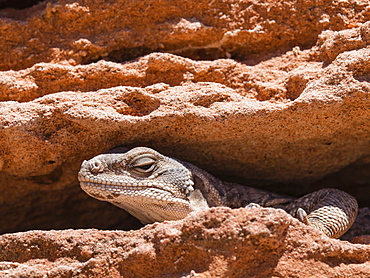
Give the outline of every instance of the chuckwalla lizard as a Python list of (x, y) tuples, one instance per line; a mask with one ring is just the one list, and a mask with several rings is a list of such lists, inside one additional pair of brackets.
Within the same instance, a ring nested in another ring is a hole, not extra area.
[(357, 215), (358, 205), (356, 199), (350, 195), (337, 189), (325, 188), (306, 195), (298, 199), (268, 192), (263, 190), (221, 181), (205, 171), (189, 163), (165, 156), (152, 149), (145, 147), (138, 147), (125, 152), (120, 151), (102, 154), (82, 163), (78, 176), (81, 187), (85, 192), (96, 199), (109, 202), (127, 211), (145, 224), (160, 221), (181, 219), (193, 211), (202, 210), (215, 206), (227, 206), (233, 208), (248, 206), (269, 206), (283, 209), (304, 223), (320, 230), (330, 237), (337, 238), (346, 232), (352, 225)]

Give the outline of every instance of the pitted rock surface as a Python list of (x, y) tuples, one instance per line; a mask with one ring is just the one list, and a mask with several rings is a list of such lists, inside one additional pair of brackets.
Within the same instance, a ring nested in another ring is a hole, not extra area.
[[(93, 200), (80, 190), (76, 176), (82, 162), (121, 144), (127, 147), (148, 146), (167, 155), (191, 162), (221, 179), (278, 193), (299, 196), (327, 187), (339, 188), (356, 197), (360, 206), (359, 215), (353, 227), (342, 239), (365, 243), (370, 232), (369, 194), (370, 176), (370, 62), (370, 4), (366, 1), (286, 1), (278, 0), (242, 2), (238, 1), (141, 1), (58, 0), (39, 2), (34, 6), (21, 10), (8, 8), (0, 9), (0, 127), (0, 233), (30, 231), (26, 233), (2, 236), (4, 244), (28, 236), (37, 238), (37, 246), (53, 255), (53, 232), (36, 232), (35, 229), (133, 229), (141, 227), (137, 220), (118, 208)], [(341, 274), (368, 277), (370, 272), (363, 256), (368, 252), (366, 245), (357, 245), (315, 237), (309, 232), (293, 244), (284, 255), (269, 265), (286, 266), (290, 276), (295, 271), (302, 277), (317, 267), (323, 276)], [(38, 269), (29, 265), (40, 263), (48, 266), (48, 276), (57, 276), (80, 268), (73, 254), (16, 259), (16, 249), (4, 249), (1, 258), (14, 258), (13, 262), (1, 263), (1, 269), (14, 271), (16, 277), (26, 273), (37, 278)], [(102, 271), (108, 276), (126, 263), (108, 264), (104, 258), (100, 262), (88, 248), (80, 261), (89, 260), (89, 274)], [(205, 265), (211, 265), (215, 275), (233, 268), (223, 254), (215, 249)], [(153, 250), (144, 246), (126, 256), (129, 261), (144, 265), (148, 256), (156, 261)], [(326, 261), (319, 248), (335, 244), (331, 254), (339, 260)], [(349, 260), (338, 255), (347, 248), (358, 249)], [(179, 267), (178, 276), (192, 276), (192, 269)], [(93, 231), (97, 237), (104, 239), (110, 232)], [(72, 239), (74, 230), (59, 232)], [(193, 273), (208, 273), (200, 265)], [(288, 255), (303, 252), (292, 261)], [(181, 251), (178, 246), (173, 249), (180, 259)], [(215, 238), (223, 234), (214, 227)], [(29, 243), (31, 252), (38, 252), (35, 246)], [(275, 231), (286, 231), (279, 224)], [(320, 246), (310, 251), (305, 246)], [(2, 1), (2, 7), (6, 7), (7, 1)], [(258, 234), (259, 241), (265, 236)]]
[[(310, 229), (281, 210), (269, 209), (244, 209), (214, 208), (209, 211), (195, 213), (182, 220), (149, 225), (137, 231), (66, 230), (62, 231), (38, 231), (0, 235), (0, 275), (12, 277), (41, 277), (45, 275), (52, 277), (60, 276), (97, 277), (189, 277), (195, 276), (200, 277), (268, 277), (272, 276), (283, 277), (311, 277), (313, 272), (319, 277), (334, 277), (339, 273), (344, 277), (368, 277), (370, 270), (370, 246), (345, 242), (328, 238), (323, 233)], [(44, 248), (46, 242), (49, 248)]]

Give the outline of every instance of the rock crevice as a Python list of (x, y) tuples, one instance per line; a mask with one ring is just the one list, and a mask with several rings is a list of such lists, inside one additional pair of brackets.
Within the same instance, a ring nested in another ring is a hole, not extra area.
[[(314, 272), (321, 276), (333, 277), (339, 273), (345, 276), (370, 277), (367, 246), (331, 240), (297, 222), (283, 212), (271, 210), (248, 211), (219, 208), (180, 221), (153, 225), (134, 232), (102, 231), (88, 228), (133, 230), (143, 226), (124, 211), (93, 199), (80, 190), (76, 176), (81, 162), (116, 146), (149, 146), (166, 155), (189, 161), (222, 179), (294, 196), (300, 196), (324, 187), (335, 187), (348, 192), (358, 199), (361, 209), (355, 225), (343, 238), (359, 243), (369, 243), (370, 127), (370, 34), (370, 5), (365, 1), (217, 1), (143, 1), (58, 0), (40, 2), (24, 10), (0, 9), (0, 146), (0, 233), (15, 233), (0, 236), (0, 274), (16, 277), (58, 277), (78, 275), (85, 277), (146, 276), (149, 272), (158, 277), (191, 277), (195, 275), (235, 277), (255, 276), (304, 277)], [(36, 229), (69, 229), (62, 231), (36, 231)]]

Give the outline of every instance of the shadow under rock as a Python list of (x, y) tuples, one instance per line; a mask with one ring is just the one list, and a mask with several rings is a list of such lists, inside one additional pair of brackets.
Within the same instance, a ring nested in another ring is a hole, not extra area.
[(25, 9), (33, 6), (40, 2), (44, 1), (42, 0), (0, 0), (0, 9), (10, 8), (19, 9)]

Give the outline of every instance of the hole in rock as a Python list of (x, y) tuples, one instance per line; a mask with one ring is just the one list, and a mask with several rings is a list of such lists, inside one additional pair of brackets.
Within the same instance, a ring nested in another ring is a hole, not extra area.
[(213, 103), (220, 102), (229, 101), (230, 97), (229, 96), (214, 94), (208, 94), (210, 95), (199, 96), (197, 99), (193, 104), (196, 106), (201, 106), (207, 108), (209, 108)]
[(31, 7), (37, 4), (38, 3), (44, 1), (42, 0), (0, 0), (0, 9), (10, 8), (19, 9), (23, 9)]
[(354, 79), (360, 82), (370, 82), (370, 63), (368, 59), (364, 59), (364, 60), (353, 65), (352, 65), (350, 69), (352, 70)]
[(290, 77), (287, 82), (286, 86), (287, 92), (286, 94), (288, 99), (292, 101), (293, 101), (299, 97), (302, 93), (306, 87), (306, 86), (308, 82), (309, 81), (300, 76), (290, 76)]
[(170, 53), (194, 60), (215, 60), (219, 59), (228, 58), (228, 56), (232, 58), (232, 54), (227, 54), (223, 49), (219, 48), (197, 48), (191, 49), (191, 48), (186, 50), (180, 51), (172, 51), (174, 52), (169, 51), (169, 54)]
[(355, 74), (354, 77), (357, 81), (362, 82), (370, 82), (370, 72), (365, 73), (367, 72), (363, 73)]
[[(152, 49), (143, 47), (136, 47), (134, 48), (127, 48), (114, 51), (110, 52), (109, 54), (104, 60), (112, 61), (118, 63), (129, 61), (151, 53), (155, 50)], [(88, 61), (84, 64), (88, 64), (95, 61)], [(96, 59), (99, 60), (101, 59)]]

